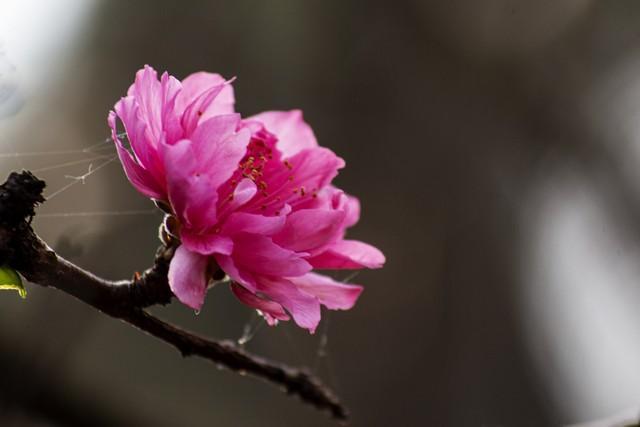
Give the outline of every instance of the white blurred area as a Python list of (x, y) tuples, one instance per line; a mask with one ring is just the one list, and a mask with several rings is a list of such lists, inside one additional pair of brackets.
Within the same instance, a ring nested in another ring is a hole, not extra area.
[[(50, 1), (28, 0), (1, 0), (0, 8), (0, 87), (13, 86), (12, 97), (35, 97), (52, 86), (57, 80), (65, 62), (70, 58), (82, 32), (89, 23), (88, 19), (98, 0), (62, 0)], [(0, 97), (1, 102), (16, 102), (13, 98)]]
[(632, 55), (619, 63), (612, 63), (584, 98), (588, 126), (613, 163), (610, 167), (629, 185), (626, 195), (630, 199), (624, 207), (611, 193), (613, 182), (605, 175), (583, 174), (571, 164), (560, 164), (545, 171), (547, 175), (539, 181), (529, 200), (522, 207), (522, 225), (527, 243), (522, 256), (522, 274), (524, 291), (521, 295), (525, 334), (542, 388), (551, 394), (551, 399), (569, 419), (579, 422), (576, 426), (602, 427), (628, 425), (640, 418), (640, 297), (640, 245), (637, 233), (638, 218), (626, 208), (637, 204), (640, 196), (640, 56)]
[(637, 368), (640, 352), (640, 312), (637, 308), (640, 300), (640, 248), (636, 240), (619, 227), (604, 197), (582, 177), (560, 172), (548, 178), (524, 210), (524, 218), (529, 246), (523, 256), (523, 313), (530, 350), (542, 385), (552, 394), (552, 398), (571, 419), (582, 420), (601, 418), (638, 403), (640, 396), (640, 372)]

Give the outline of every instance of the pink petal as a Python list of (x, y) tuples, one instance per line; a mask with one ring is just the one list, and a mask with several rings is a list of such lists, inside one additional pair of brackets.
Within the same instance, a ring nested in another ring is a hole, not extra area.
[(156, 154), (154, 144), (146, 138), (146, 123), (138, 118), (138, 107), (134, 98), (130, 96), (123, 98), (117, 102), (114, 108), (117, 115), (121, 120), (124, 126), (127, 136), (136, 159), (143, 165), (148, 168), (154, 166)]
[(193, 140), (182, 140), (173, 145), (163, 145), (164, 156), (170, 202), (179, 218), (193, 233), (202, 233), (217, 222), (217, 212), (218, 188), (230, 178), (245, 153), (250, 136), (248, 131), (241, 131), (236, 134), (232, 134), (231, 126), (238, 121), (235, 115), (214, 117), (198, 127), (192, 136)]
[[(163, 75), (162, 82), (158, 80), (157, 72), (151, 67), (145, 64), (145, 67), (137, 72), (135, 82), (130, 88), (128, 94), (134, 97), (140, 109), (139, 118), (145, 122), (148, 128), (149, 136), (155, 141), (159, 141), (165, 128), (165, 121), (173, 118), (174, 102), (180, 87), (180, 83), (167, 75)], [(174, 128), (175, 124), (168, 127)]]
[(341, 190), (332, 186), (327, 187), (329, 197), (324, 202), (334, 209), (343, 211), (345, 215), (344, 221), (342, 226), (343, 230), (354, 225), (358, 222), (360, 215), (360, 203), (358, 199), (345, 193)]
[(290, 204), (295, 211), (299, 205), (305, 206), (309, 200), (314, 200), (313, 194), (327, 186), (338, 173), (338, 169), (344, 166), (344, 161), (327, 148), (317, 147), (301, 151), (285, 162), (269, 162), (263, 171), (263, 178), (267, 187), (268, 197), (254, 198), (243, 210), (252, 210), (264, 213), (262, 206), (270, 205), (267, 212), (274, 213), (284, 204)]
[(349, 269), (372, 268), (380, 268), (385, 262), (385, 258), (381, 251), (374, 247), (366, 243), (354, 240), (342, 240), (332, 245), (325, 251), (307, 260), (316, 268), (321, 269)]
[(222, 220), (228, 213), (236, 210), (250, 201), (254, 197), (257, 192), (257, 187), (251, 179), (247, 178), (243, 178), (235, 187), (232, 192), (228, 190), (221, 189), (220, 192), (221, 201), (219, 207), (218, 217)]
[(185, 110), (182, 116), (181, 124), (185, 135), (189, 136), (197, 126), (207, 108), (222, 90), (225, 85), (221, 84), (207, 90), (198, 96)]
[(108, 118), (108, 123), (112, 130), (112, 138), (115, 143), (118, 155), (123, 166), (126, 176), (132, 184), (139, 192), (148, 197), (160, 200), (166, 200), (167, 196), (155, 179), (148, 171), (136, 163), (130, 153), (126, 150), (117, 136), (116, 129), (116, 116), (114, 112), (110, 112)]
[(311, 268), (308, 262), (303, 259), (304, 254), (297, 253), (283, 248), (274, 243), (269, 237), (253, 234), (241, 233), (234, 236), (234, 250), (232, 256), (235, 264), (239, 270), (246, 270), (258, 274), (278, 276), (298, 276), (308, 272)]
[(182, 303), (194, 309), (198, 310), (203, 306), (207, 284), (206, 271), (207, 261), (207, 257), (190, 251), (185, 246), (179, 246), (176, 251), (170, 264), (168, 275), (169, 284), (172, 291)]
[(320, 304), (317, 298), (299, 290), (291, 281), (282, 278), (274, 279), (261, 277), (258, 282), (258, 290), (263, 293), (272, 300), (282, 305), (292, 316), (296, 324), (308, 330), (313, 334), (320, 320)]
[(304, 120), (301, 110), (292, 110), (290, 111), (269, 111), (261, 113), (247, 119), (249, 121), (255, 120), (263, 123), (266, 129), (277, 136), (278, 140), (277, 147), (283, 154), (285, 158), (289, 157), (304, 149), (316, 147), (318, 144), (315, 136), (310, 126)]
[(169, 143), (176, 141), (183, 138), (183, 133), (179, 117), (175, 109), (175, 101), (181, 89), (181, 84), (177, 79), (165, 72), (161, 78), (162, 108), (161, 117), (162, 115), (162, 129)]
[(231, 238), (214, 234), (192, 234), (187, 231), (183, 231), (180, 236), (183, 245), (187, 247), (191, 251), (204, 255), (211, 255), (217, 253), (225, 255), (231, 255), (233, 248), (233, 242)]
[(321, 147), (306, 149), (301, 151), (289, 159), (292, 169), (290, 174), (294, 176), (294, 182), (297, 187), (304, 186), (307, 192), (312, 192), (328, 185), (337, 174), (339, 169), (343, 168), (345, 164), (344, 160), (337, 156), (331, 150)]
[(243, 287), (235, 283), (231, 283), (231, 288), (235, 296), (243, 303), (262, 312), (268, 324), (272, 326), (276, 324), (276, 320), (289, 320), (290, 318), (281, 305), (275, 302), (263, 299), (257, 296)]
[(315, 296), (319, 300), (321, 304), (332, 310), (347, 310), (352, 308), (363, 290), (362, 286), (349, 284), (345, 284), (338, 282), (327, 276), (314, 273), (307, 273), (306, 275), (288, 279), (300, 289), (309, 294)]
[(216, 181), (206, 171), (200, 172), (198, 168), (192, 142), (188, 140), (182, 140), (173, 145), (164, 145), (164, 155), (168, 189), (170, 203), (184, 227), (189, 228), (192, 232), (197, 233), (204, 231), (216, 222), (216, 204), (217, 200)]
[(256, 194), (257, 190), (255, 183), (250, 179), (244, 177), (238, 184), (233, 193), (233, 199), (232, 204), (234, 208), (239, 207), (246, 203)]
[(218, 254), (214, 254), (215, 259), (221, 269), (233, 280), (239, 283), (244, 287), (248, 289), (252, 292), (256, 292), (257, 286), (256, 280), (252, 273), (246, 270), (240, 270), (235, 264), (233, 259), (229, 256)]
[(235, 102), (233, 88), (230, 83), (218, 74), (203, 72), (197, 72), (186, 77), (182, 82), (182, 90), (176, 100), (176, 109), (181, 112), (198, 97), (203, 93), (215, 86), (225, 84), (215, 101), (203, 112), (203, 119), (222, 114), (229, 114), (234, 112), (234, 104)]
[(323, 209), (301, 209), (288, 215), (284, 228), (274, 237), (274, 241), (281, 246), (294, 251), (299, 251), (311, 252), (318, 250), (342, 237), (342, 226), (345, 216), (344, 211)]
[(242, 232), (265, 235), (269, 236), (274, 234), (281, 230), (285, 224), (287, 212), (283, 212), (280, 216), (267, 216), (242, 212), (236, 212), (231, 214), (222, 227), (222, 233), (229, 235), (236, 234)]
[(345, 227), (350, 227), (354, 225), (359, 221), (360, 215), (360, 211), (361, 209), (359, 200), (353, 196), (347, 195), (347, 202), (345, 206)]
[(217, 116), (201, 123), (190, 137), (194, 144), (194, 153), (197, 157), (192, 160), (203, 169), (213, 169), (217, 171), (216, 176), (220, 176), (220, 184), (229, 179), (237, 167), (238, 163), (246, 153), (246, 149), (250, 136), (248, 131), (234, 133), (240, 118), (239, 114), (231, 114)]

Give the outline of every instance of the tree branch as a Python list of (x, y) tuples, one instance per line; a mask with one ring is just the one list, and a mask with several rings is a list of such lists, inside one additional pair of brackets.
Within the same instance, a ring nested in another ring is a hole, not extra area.
[(154, 265), (141, 275), (135, 274), (132, 280), (109, 281), (96, 276), (59, 256), (36, 235), (30, 224), (35, 212), (35, 205), (45, 201), (41, 194), (46, 184), (27, 171), (20, 173), (12, 173), (4, 184), (0, 185), (0, 265), (8, 265), (18, 271), (31, 282), (43, 286), (55, 288), (75, 297), (108, 315), (126, 322), (175, 347), (185, 356), (198, 356), (237, 372), (254, 376), (280, 386), (288, 393), (299, 396), (303, 401), (330, 412), (335, 419), (347, 420), (347, 411), (335, 395), (316, 378), (306, 371), (268, 360), (250, 354), (230, 341), (214, 341), (199, 336), (162, 321), (146, 312), (144, 308), (158, 304), (168, 304), (172, 298), (167, 279), (168, 266), (175, 248), (162, 246), (157, 251)]

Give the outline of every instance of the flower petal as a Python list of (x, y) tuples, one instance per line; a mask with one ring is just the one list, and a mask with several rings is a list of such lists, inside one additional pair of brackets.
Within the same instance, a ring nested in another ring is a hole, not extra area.
[(235, 264), (234, 260), (229, 256), (218, 254), (214, 254), (214, 257), (220, 268), (233, 280), (239, 283), (252, 292), (256, 292), (257, 284), (255, 277), (248, 271), (239, 269)]
[(257, 296), (240, 285), (232, 282), (231, 287), (232, 291), (237, 298), (244, 304), (261, 311), (267, 322), (270, 326), (275, 325), (277, 320), (289, 320), (290, 318), (281, 305), (273, 301), (266, 300)]
[(239, 233), (233, 237), (234, 242), (233, 261), (239, 270), (246, 270), (257, 274), (289, 277), (302, 275), (311, 270), (310, 264), (303, 259), (304, 253), (298, 253), (283, 248), (274, 243), (271, 238), (257, 234)]
[(213, 87), (223, 84), (225, 85), (212, 104), (203, 112), (202, 120), (221, 114), (229, 114), (234, 112), (234, 105), (235, 101), (233, 88), (231, 84), (218, 74), (203, 72), (197, 72), (186, 77), (182, 82), (182, 90), (176, 99), (176, 110), (183, 112), (189, 104), (202, 94)]
[(185, 135), (189, 136), (197, 126), (204, 114), (204, 112), (222, 90), (224, 86), (222, 83), (207, 90), (198, 96), (185, 110), (182, 116), (181, 123)]
[(262, 178), (266, 184), (268, 196), (254, 199), (242, 210), (250, 210), (264, 212), (262, 206), (269, 206), (268, 212), (275, 212), (284, 204), (290, 204), (295, 210), (298, 205), (305, 206), (309, 200), (314, 200), (313, 194), (327, 186), (337, 174), (339, 169), (344, 166), (344, 161), (328, 149), (320, 147), (302, 150), (285, 162), (268, 162), (263, 172)]
[(176, 214), (183, 225), (194, 233), (202, 232), (215, 223), (216, 219), (216, 204), (218, 195), (216, 189), (216, 183), (209, 173), (199, 171), (195, 162), (195, 155), (192, 141), (182, 140), (173, 145), (164, 145), (164, 156), (169, 197), (170, 202)]
[(171, 77), (166, 73), (162, 76), (162, 81), (159, 82), (157, 72), (151, 67), (145, 64), (145, 67), (137, 72), (135, 81), (128, 91), (128, 95), (134, 97), (140, 109), (139, 119), (146, 123), (150, 138), (154, 141), (159, 141), (162, 137), (163, 131), (169, 129), (171, 133), (175, 132), (176, 120), (174, 113), (174, 105), (175, 99), (180, 90), (180, 84), (175, 78)]
[(343, 168), (345, 164), (344, 160), (327, 148), (320, 147), (316, 148), (302, 150), (288, 160), (293, 166), (291, 173), (294, 177), (294, 181), (297, 186), (305, 186), (307, 191), (311, 191), (322, 188), (328, 185), (337, 174), (339, 169)]
[(194, 233), (202, 233), (217, 222), (217, 212), (218, 188), (231, 177), (244, 153), (250, 137), (248, 130), (229, 135), (230, 124), (236, 119), (228, 116), (218, 116), (199, 126), (192, 136), (193, 140), (182, 140), (173, 145), (164, 145), (163, 149), (169, 196), (171, 204), (182, 223)]
[(171, 261), (168, 274), (168, 279), (171, 290), (182, 303), (194, 309), (198, 310), (202, 307), (206, 293), (207, 281), (206, 275), (207, 257), (190, 251), (184, 246), (180, 245), (177, 249)]
[(354, 240), (342, 240), (332, 245), (325, 251), (315, 256), (308, 259), (314, 268), (323, 269), (349, 269), (372, 268), (380, 268), (385, 262), (385, 257), (380, 250), (366, 243)]
[(332, 310), (347, 310), (352, 308), (362, 291), (362, 286), (350, 284), (344, 284), (336, 281), (329, 277), (315, 273), (307, 273), (306, 275), (288, 279), (300, 289), (307, 293), (316, 297), (321, 304)]
[(236, 210), (250, 201), (254, 197), (257, 192), (257, 186), (250, 178), (243, 178), (234, 188), (230, 182), (228, 188), (221, 188), (219, 192), (219, 198), (220, 202), (218, 215), (220, 219), (224, 218), (228, 213)]
[(258, 290), (272, 300), (282, 305), (292, 316), (296, 324), (308, 330), (313, 334), (320, 320), (320, 304), (317, 298), (304, 292), (297, 288), (295, 284), (288, 280), (283, 278), (273, 278), (261, 277), (258, 281)]
[(128, 151), (126, 150), (117, 136), (116, 129), (116, 116), (114, 112), (110, 112), (108, 118), (109, 125), (112, 130), (112, 138), (116, 146), (117, 152), (127, 177), (132, 184), (139, 192), (148, 197), (160, 200), (166, 200), (167, 196), (165, 192), (150, 173), (136, 162)]
[(262, 123), (268, 131), (276, 135), (278, 139), (277, 147), (283, 154), (285, 158), (292, 156), (301, 150), (318, 146), (316, 138), (310, 126), (304, 121), (302, 112), (299, 110), (292, 110), (290, 111), (269, 111), (261, 113), (247, 119), (247, 121), (258, 121)]
[(222, 236), (217, 234), (193, 234), (187, 231), (183, 231), (180, 236), (182, 243), (191, 251), (204, 255), (211, 255), (217, 253), (225, 255), (230, 255), (233, 250), (233, 243), (232, 239), (226, 236)]
[(248, 130), (235, 134), (235, 130), (240, 119), (239, 114), (229, 114), (214, 117), (200, 124), (189, 138), (194, 144), (194, 154), (198, 156), (191, 160), (198, 164), (203, 171), (210, 169), (216, 170), (219, 177), (220, 184), (230, 178), (237, 167), (238, 163), (246, 153), (246, 147), (249, 142), (250, 135)]
[(345, 211), (345, 224), (344, 222), (345, 227), (350, 227), (354, 225), (359, 221), (361, 208), (359, 200), (355, 196), (346, 195), (347, 201), (344, 207)]
[(267, 216), (242, 212), (236, 212), (231, 214), (222, 227), (222, 234), (231, 235), (243, 232), (255, 234), (259, 234), (269, 236), (279, 232), (285, 224), (287, 212), (285, 211), (279, 216)]
[(136, 159), (145, 167), (149, 167), (154, 165), (155, 147), (153, 143), (146, 138), (146, 131), (147, 127), (144, 121), (138, 119), (138, 113), (139, 109), (134, 98), (129, 96), (119, 100), (114, 107), (115, 112), (122, 122), (134, 155)]
[(286, 222), (282, 230), (274, 237), (274, 241), (281, 246), (294, 251), (302, 251), (312, 253), (317, 250), (321, 250), (325, 246), (336, 241), (342, 237), (342, 226), (345, 215), (344, 211), (340, 210), (318, 209), (301, 209), (294, 212), (287, 216)]

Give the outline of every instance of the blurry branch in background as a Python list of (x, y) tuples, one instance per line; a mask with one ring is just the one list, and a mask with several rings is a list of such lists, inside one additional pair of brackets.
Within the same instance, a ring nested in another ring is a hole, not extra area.
[(12, 173), (0, 188), (0, 267), (7, 266), (16, 270), (32, 283), (61, 290), (106, 314), (130, 324), (177, 348), (185, 356), (199, 356), (241, 374), (248, 374), (278, 385), (290, 394), (299, 396), (302, 400), (324, 410), (329, 410), (334, 418), (345, 421), (348, 413), (336, 396), (316, 378), (305, 370), (270, 361), (250, 354), (231, 341), (215, 341), (198, 336), (167, 323), (149, 314), (143, 309), (156, 304), (167, 305), (172, 299), (167, 277), (168, 267), (175, 248), (162, 246), (158, 249), (154, 265), (141, 275), (136, 273), (131, 280), (111, 281), (100, 278), (60, 257), (37, 236), (30, 225), (37, 204), (46, 201), (41, 194), (46, 184), (27, 171), (20, 173)]

